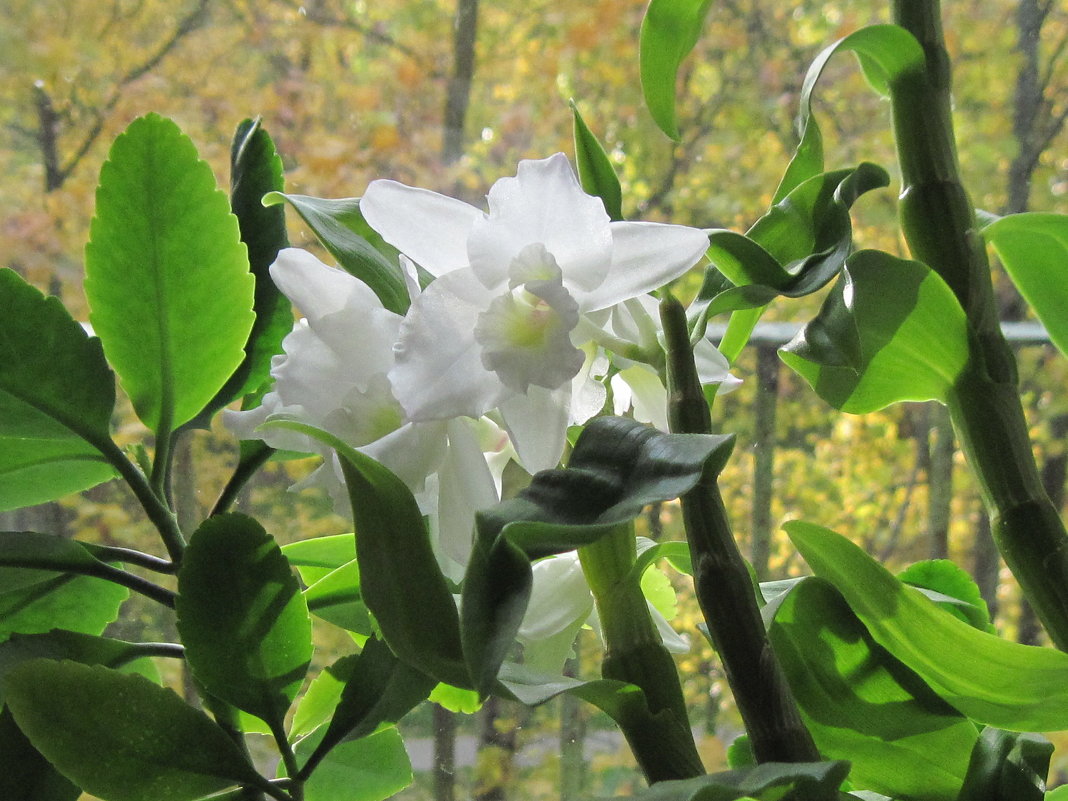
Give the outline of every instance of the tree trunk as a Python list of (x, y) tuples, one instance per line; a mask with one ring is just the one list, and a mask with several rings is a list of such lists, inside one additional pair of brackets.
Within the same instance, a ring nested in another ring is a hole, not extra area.
[(774, 470), (776, 439), (776, 419), (778, 396), (780, 362), (775, 347), (760, 346), (757, 353), (758, 359), (757, 371), (758, 385), (755, 407), (754, 458), (751, 521), (751, 564), (759, 579), (764, 580), (768, 579), (772, 532), (772, 502), (774, 495)]
[(953, 495), (952, 480), (954, 449), (954, 436), (950, 417), (945, 407), (940, 404), (929, 404), (930, 435), (928, 470), (928, 506), (927, 525), (930, 548), (929, 553), (931, 559), (944, 559), (949, 557), (949, 523)]
[(514, 758), (517, 747), (517, 723), (510, 703), (496, 697), (490, 697), (483, 706), (480, 715), (480, 733), (476, 769), (476, 785), (473, 796), (476, 801), (505, 801), (513, 772)]
[(464, 153), (464, 130), (475, 66), (475, 50), (477, 34), (478, 0), (457, 0), (453, 37), (453, 72), (448, 82), (444, 113), (444, 129), (442, 157), (444, 163), (450, 164), (458, 160)]
[[(582, 703), (572, 695), (565, 693), (560, 699), (560, 801), (578, 801), (582, 798), (586, 780), (586, 766), (584, 752), (586, 732), (586, 719)], [(565, 664), (564, 674), (573, 678), (580, 674), (578, 646), (576, 644), (576, 655)]]
[(457, 721), (454, 713), (434, 703), (432, 708), (434, 731), (434, 756), (433, 769), (434, 797), (435, 801), (455, 801), (455, 770)]

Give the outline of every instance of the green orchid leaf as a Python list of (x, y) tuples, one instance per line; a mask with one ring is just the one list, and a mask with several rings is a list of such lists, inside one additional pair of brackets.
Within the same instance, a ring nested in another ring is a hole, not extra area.
[(82, 796), (82, 791), (56, 770), (32, 745), (18, 727), (8, 709), (0, 707), (0, 798), (22, 801), (76, 801)]
[(330, 721), (346, 683), (351, 679), (359, 654), (350, 654), (340, 658), (322, 670), (309, 685), (298, 701), (289, 734), (292, 741), (306, 736)]
[(817, 763), (770, 763), (687, 779), (662, 781), (626, 796), (641, 801), (776, 801), (793, 798), (829, 798), (831, 793), (840, 787), (849, 771), (848, 762), (821, 762)]
[(427, 528), (417, 504), (408, 487), (387, 468), (321, 429), (297, 421), (278, 419), (264, 425), (289, 428), (312, 436), (332, 448), (338, 453), (352, 502), (357, 556), (361, 581), (360, 590), (364, 601), (372, 613), (386, 642), (399, 658), (441, 680), (459, 686), (470, 686), (463, 660), (458, 613), (448, 584), (438, 565)]
[(574, 120), (574, 137), (577, 169), (583, 190), (588, 194), (601, 198), (612, 221), (623, 221), (622, 208), (622, 192), (618, 176), (603, 146), (584, 121), (575, 102), (571, 101), (570, 105)]
[[(371, 636), (373, 629), (369, 612), (360, 592), (360, 577), (358, 563), (355, 557), (352, 561), (332, 571), (307, 588), (303, 594), (310, 612), (320, 618), (362, 636)], [(348, 539), (353, 540), (352, 535), (347, 535)]]
[(713, 0), (652, 0), (647, 8), (640, 30), (639, 45), (640, 78), (645, 103), (658, 127), (670, 138), (677, 141), (680, 137), (676, 117), (675, 89), (677, 73), (682, 62), (697, 43), (707, 13)]
[(265, 207), (261, 201), (265, 194), (284, 189), (283, 167), (270, 136), (257, 119), (245, 119), (236, 130), (231, 149), (230, 205), (238, 221), (241, 239), (247, 247), (249, 264), (255, 283), (253, 306), (255, 320), (244, 347), (244, 359), (205, 409), (194, 420), (192, 424), (207, 428), (212, 414), (236, 399), (246, 397), (244, 408), (250, 408), (248, 398), (260, 399), (253, 394), (268, 380), (272, 356), (282, 351), (282, 340), (292, 329), (293, 319), (290, 301), (276, 287), (269, 275), (269, 268), (280, 250), (288, 246), (284, 210), (279, 207)]
[(276, 192), (264, 197), (264, 204), (273, 205), (288, 202), (310, 228), (343, 269), (364, 282), (374, 291), (386, 309), (404, 316), (410, 303), (404, 277), (396, 257), (387, 258), (382, 251), (389, 252), (388, 247), (383, 247), (381, 239), (367, 224), (359, 209), (359, 200), (354, 198), (326, 199)]
[(115, 402), (114, 378), (106, 362), (98, 339), (90, 338), (79, 324), (72, 319), (57, 298), (47, 298), (10, 269), (0, 269), (0, 350), (4, 351), (0, 363), (0, 511), (46, 502), (94, 486), (116, 475), (100, 449), (110, 444), (110, 421)]
[(725, 464), (733, 446), (733, 437), (665, 434), (625, 417), (600, 417), (588, 424), (576, 442), (566, 469), (544, 471), (536, 475), (529, 486), (516, 497), (476, 514), (476, 538), (464, 580), (461, 606), (464, 655), (476, 689), (484, 695), (492, 687), (499, 668), (513, 644), (529, 600), (532, 583), (531, 561), (593, 543), (618, 526), (635, 518), (649, 503), (676, 498), (696, 484), (705, 470), (718, 472)]
[(1068, 354), (1068, 215), (1047, 213), (1022, 213), (999, 218), (982, 229), (983, 236), (994, 249), (1017, 288), (1046, 328), (1052, 341), (1063, 354)]
[(41, 659), (24, 663), (7, 677), (7, 702), (17, 724), (35, 748), (80, 788), (106, 801), (193, 801), (237, 783), (263, 787), (264, 781), (231, 739), (203, 713), (189, 706), (174, 693), (136, 675), (122, 674), (100, 666), (87, 666), (72, 662)]
[(195, 676), (212, 695), (267, 722), (276, 732), (281, 730), (286, 713), (305, 676), (312, 654), (310, 616), (289, 564), (270, 535), (255, 520), (239, 514), (225, 514), (206, 520), (191, 537), (178, 577), (177, 626), (185, 646), (187, 660)]
[(764, 615), (769, 624), (769, 636), (809, 729), (821, 755), (851, 761), (850, 779), (854, 784), (899, 798), (921, 798), (927, 801), (955, 801), (964, 780), (977, 734), (974, 724), (938, 696), (923, 680), (877, 643), (831, 583), (811, 577), (796, 583), (764, 608)]
[(0, 642), (7, 641), (13, 634), (40, 634), (59, 629), (99, 636), (109, 624), (117, 618), (121, 607), (130, 594), (125, 587), (107, 580), (83, 575), (41, 573), (37, 574), (35, 581), (21, 584), (18, 588), (0, 594)]
[(8, 640), (0, 644), (0, 706), (4, 703), (4, 680), (7, 674), (23, 663), (33, 659), (71, 660), (88, 665), (100, 665), (127, 673), (136, 673), (158, 684), (160, 680), (159, 672), (150, 658), (156, 651), (142, 644), (62, 630), (54, 630), (43, 634), (15, 634)]
[(247, 252), (225, 194), (217, 186), (209, 166), (199, 158), (192, 143), (171, 120), (152, 114), (137, 119), (115, 141), (102, 169), (96, 197), (96, 211), (85, 252), (86, 268), (85, 293), (91, 309), (90, 320), (140, 419), (154, 432), (169, 433), (202, 412), (244, 360), (244, 348), (253, 325), (254, 279), (250, 273)]
[(947, 559), (920, 561), (898, 574), (898, 579), (921, 590), (947, 611), (982, 631), (995, 633), (987, 605), (973, 579), (964, 569)]
[(854, 543), (827, 529), (798, 520), (784, 525), (789, 537), (816, 574), (834, 584), (876, 641), (917, 674), (943, 699), (977, 723), (1014, 731), (1056, 731), (1068, 728), (1068, 654), (1048, 648), (1020, 645), (983, 632), (944, 611), (921, 593), (897, 579)]
[(356, 559), (354, 534), (338, 534), (295, 541), (281, 546), (283, 553), (292, 566), (297, 569), (305, 585), (310, 586), (339, 568)]
[[(303, 787), (304, 801), (382, 801), (407, 787), (413, 780), (412, 768), (402, 739), (395, 727), (386, 727), (366, 737), (342, 743), (331, 750), (316, 767)], [(318, 735), (314, 734), (297, 744), (295, 752), (303, 762), (317, 747)]]
[(966, 781), (956, 801), (1044, 801), (1046, 781), (1054, 746), (1043, 736), (1031, 733), (1008, 732), (993, 728), (986, 728), (978, 739), (972, 756)]
[(434, 679), (399, 660), (383, 641), (370, 637), (357, 658), (351, 665), (351, 671), (343, 687), (331, 720), (309, 760), (313, 764), (341, 743), (370, 736), (382, 723), (395, 724), (417, 705), (426, 699), (437, 683)]
[(911, 74), (926, 69), (925, 53), (915, 37), (903, 28), (893, 25), (872, 25), (858, 30), (824, 49), (811, 64), (802, 86), (800, 118), (800, 142), (774, 195), (773, 203), (777, 203), (802, 183), (824, 170), (822, 135), (812, 113), (812, 96), (817, 83), (832, 56), (839, 52), (852, 52), (857, 56), (862, 70), (870, 86), (880, 95), (886, 96), (895, 89), (896, 84)]
[(969, 359), (968, 326), (963, 310), (945, 282), (925, 265), (871, 250), (858, 252), (848, 259), (841, 278), (826, 299), (819, 313), (780, 353), (783, 360), (809, 383), (821, 398), (839, 410), (854, 413), (867, 413), (901, 401), (944, 400)]

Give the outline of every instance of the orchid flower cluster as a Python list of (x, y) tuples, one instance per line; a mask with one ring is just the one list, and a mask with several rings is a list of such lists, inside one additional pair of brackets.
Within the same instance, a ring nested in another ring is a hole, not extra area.
[[(488, 212), (440, 194), (387, 180), (372, 181), (359, 204), (365, 219), (399, 254), (412, 304), (404, 317), (389, 311), (364, 282), (300, 249), (283, 249), (270, 269), (272, 280), (303, 314), (272, 363), (273, 387), (258, 408), (223, 413), (226, 425), (241, 439), (262, 439), (273, 448), (322, 455), (325, 463), (297, 487), (317, 486), (329, 492), (342, 515), (350, 504), (336, 453), (309, 435), (260, 425), (274, 418), (296, 419), (325, 430), (391, 469), (414, 493), (436, 539), (438, 560), (446, 576), (459, 581), (470, 556), (475, 513), (501, 499), (503, 469), (512, 460), (530, 474), (556, 467), (564, 454), (569, 426), (582, 425), (606, 408), (667, 429), (666, 392), (658, 369), (664, 362), (653, 292), (700, 262), (709, 242), (703, 230), (673, 224), (611, 221), (601, 199), (585, 193), (564, 154), (520, 163), (515, 177), (499, 179), (488, 193)], [(534, 596), (518, 637), (530, 648), (595, 615), (592, 598), (574, 552), (536, 562)], [(705, 338), (695, 350), (703, 382), (727, 391), (739, 383), (714, 345)], [(684, 652), (689, 645), (649, 606), (668, 647)], [(418, 267), (434, 278), (421, 288)]]

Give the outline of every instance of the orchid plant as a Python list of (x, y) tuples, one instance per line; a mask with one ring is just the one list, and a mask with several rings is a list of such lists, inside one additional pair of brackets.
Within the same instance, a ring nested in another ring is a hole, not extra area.
[[(533, 705), (567, 693), (601, 709), (617, 722), (650, 786), (636, 797), (651, 799), (899, 799), (903, 801), (1026, 801), (1067, 797), (1044, 783), (1052, 746), (1035, 732), (1068, 729), (1068, 546), (1062, 519), (1041, 488), (1020, 406), (1013, 363), (993, 307), (987, 249), (995, 250), (1062, 352), (1068, 344), (1062, 272), (1068, 257), (1068, 218), (1048, 213), (977, 219), (957, 173), (938, 3), (894, 2), (895, 24), (865, 28), (828, 47), (811, 66), (802, 95), (800, 144), (766, 213), (746, 233), (623, 219), (620, 187), (608, 156), (575, 110), (576, 173), (565, 154), (524, 162), (490, 188), (485, 208), (387, 180), (372, 181), (358, 201), (285, 194), (281, 162), (259, 121), (242, 122), (233, 141), (229, 198), (174, 122), (152, 114), (137, 120), (116, 140), (102, 169), (86, 262), (87, 327), (9, 270), (0, 271), (0, 509), (25, 507), (122, 478), (161, 536), (158, 555), (23, 530), (0, 533), (0, 798), (73, 801), (84, 791), (108, 801), (275, 798), (279, 801), (378, 801), (404, 788), (412, 776), (395, 723), (424, 700), (462, 691), (478, 702), (494, 695)], [(983, 490), (1002, 552), (1056, 648), (1020, 646), (997, 637), (971, 579), (948, 562), (924, 563), (895, 576), (844, 536), (799, 520), (786, 528), (812, 575), (760, 585), (739, 552), (717, 482), (735, 440), (711, 429), (710, 405), (738, 382), (729, 370), (768, 304), (823, 290), (822, 308), (780, 355), (834, 409), (859, 414), (907, 400), (944, 402)], [(888, 185), (889, 173), (872, 163), (827, 171), (811, 100), (827, 61), (844, 50), (856, 54), (873, 89), (890, 99), (902, 175), (901, 227), (915, 260), (852, 247), (850, 211), (864, 194)], [(689, 575), (747, 732), (731, 749), (731, 771), (707, 773), (696, 748), (674, 658), (697, 632), (677, 632), (643, 590), (643, 576), (666, 565)], [(261, 522), (230, 511), (239, 490), (267, 460), (297, 453), (320, 456), (322, 464), (298, 486), (322, 487), (355, 530), (279, 546)], [(218, 416), (241, 442), (240, 460), (210, 516), (191, 531), (179, 525), (171, 488), (176, 438)], [(641, 32), (642, 78), (648, 107), (665, 133), (675, 136), (674, 83), (710, 3), (652, 0)], [(180, 643), (130, 643), (102, 636), (132, 590), (175, 612)], [(648, 504), (680, 499), (686, 542), (637, 538), (635, 520)], [(354, 649), (308, 682), (314, 617), (348, 630)], [(565, 677), (561, 670), (581, 627), (593, 627), (603, 648), (599, 679)], [(124, 451), (112, 436), (117, 379), (151, 438)], [(201, 699), (198, 709), (160, 685), (156, 659), (184, 659)], [(302, 217), (338, 266), (287, 245), (285, 207)], [(278, 773), (265, 775), (251, 759), (246, 733), (267, 733), (278, 749)], [(696, 271), (703, 277), (699, 294), (684, 306), (671, 282)], [(709, 319), (730, 315), (719, 350), (707, 337)]]

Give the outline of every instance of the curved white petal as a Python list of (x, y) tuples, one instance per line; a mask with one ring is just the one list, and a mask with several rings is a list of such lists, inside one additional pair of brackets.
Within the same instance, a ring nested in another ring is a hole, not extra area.
[(428, 190), (410, 187), (390, 180), (377, 180), (371, 182), (360, 202), (360, 210), (368, 224), (388, 242), (432, 274), (438, 276), (468, 266), (467, 243), (468, 235), (475, 221), (484, 217), (481, 211), (468, 204)]
[(575, 551), (541, 559), (532, 565), (533, 583), (529, 603), (518, 633), (521, 642), (535, 642), (546, 639), (564, 630), (577, 621), (585, 621), (593, 611), (594, 601)]
[(666, 649), (671, 653), (682, 654), (689, 653), (691, 644), (689, 638), (676, 632), (670, 624), (651, 602), (647, 602), (650, 614)]
[(352, 307), (371, 308), (381, 308), (381, 303), (371, 289), (361, 281), (348, 273), (325, 264), (308, 251), (296, 248), (287, 248), (280, 251), (270, 269), (271, 278), (282, 293), (288, 297), (308, 320), (314, 323), (324, 316)]
[(566, 157), (559, 153), (546, 159), (521, 161), (515, 177), (498, 179), (488, 194), (489, 214), (473, 222), (467, 253), (472, 268), (487, 287), (496, 287), (507, 274), (507, 268), (522, 249), (531, 244), (540, 243), (554, 256), (562, 271), (565, 285), (588, 291), (601, 284), (611, 266), (612, 244), (608, 216), (601, 200), (584, 193)]
[(472, 427), (473, 420), (455, 419), (447, 422), (449, 441), (447, 453), (439, 469), (438, 528), (440, 548), (449, 557), (465, 567), (470, 559), (476, 511), (495, 505), (499, 499), (494, 480)]
[(607, 391), (602, 380), (607, 372), (609, 365), (607, 357), (594, 344), (590, 343), (584, 347), (585, 359), (582, 368), (572, 381), (572, 394), (570, 406), (569, 425), (584, 424), (603, 409), (607, 396)]
[(389, 374), (395, 395), (411, 421), (418, 421), (465, 416), (478, 417), (496, 405), (505, 390), (496, 376), (483, 367), (480, 347), (474, 336), (479, 314), (489, 305), (492, 297), (470, 270), (459, 270), (437, 279), (414, 301), (401, 326), (395, 353), (396, 364)]
[(518, 455), (520, 463), (528, 472), (533, 473), (558, 466), (563, 453), (569, 416), (571, 385), (568, 383), (555, 391), (532, 385), (526, 394), (509, 396), (499, 404), (502, 419)]
[[(621, 400), (629, 395), (630, 404), (635, 418), (642, 422), (649, 423), (662, 431), (668, 430), (667, 409), (667, 393), (657, 374), (650, 368), (644, 365), (636, 364), (621, 371), (611, 379), (613, 389)], [(616, 413), (622, 413), (617, 406)]]
[(736, 388), (741, 384), (741, 380), (730, 373), (730, 364), (718, 349), (708, 339), (701, 339), (694, 348), (693, 354), (699, 377), (702, 384), (715, 384), (719, 386), (718, 394), (724, 394)]
[(446, 428), (444, 423), (436, 421), (428, 423), (409, 423), (382, 437), (356, 449), (388, 467), (414, 492), (420, 491), (428, 475), (438, 469), (444, 457), (446, 448)]
[(583, 294), (575, 293), (582, 311), (586, 312), (604, 308), (631, 298), (653, 291), (681, 275), (698, 262), (709, 246), (707, 235), (700, 230), (678, 225), (638, 222), (614, 222), (610, 225), (612, 238), (612, 265), (602, 283)]

